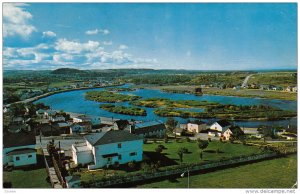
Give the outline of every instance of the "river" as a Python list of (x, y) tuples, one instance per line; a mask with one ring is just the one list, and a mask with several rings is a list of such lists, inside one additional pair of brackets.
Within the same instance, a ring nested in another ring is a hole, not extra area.
[[(63, 110), (67, 112), (71, 112), (91, 115), (105, 117), (110, 117), (122, 119), (133, 119), (137, 120), (146, 121), (158, 120), (165, 121), (167, 118), (158, 116), (153, 113), (153, 108), (145, 108), (147, 112), (147, 116), (134, 116), (118, 114), (109, 112), (99, 108), (99, 105), (104, 103), (85, 100), (84, 96), (87, 91), (93, 91), (91, 90), (100, 91), (105, 89), (103, 88), (94, 88), (96, 89), (79, 90), (60, 93), (56, 94), (40, 99), (35, 102), (36, 103), (40, 102), (50, 106), (53, 110)], [(140, 96), (144, 99), (149, 98), (165, 98), (175, 100), (192, 100), (218, 102), (222, 104), (249, 105), (267, 105), (280, 108), (286, 110), (297, 111), (297, 101), (278, 100), (268, 99), (239, 97), (227, 96), (209, 95), (197, 96), (190, 94), (181, 94), (169, 93), (163, 92), (159, 90), (147, 89), (139, 89), (135, 91), (125, 92), (119, 92), (125, 94), (132, 94)], [(292, 118), (287, 120), (269, 121), (236, 121), (235, 124), (246, 127), (256, 127), (260, 125), (279, 125), (283, 126), (292, 125), (297, 125), (297, 118)], [(115, 103), (118, 105), (129, 106), (128, 102)], [(182, 118), (175, 118), (179, 121), (184, 123), (188, 119)], [(210, 122), (215, 120), (204, 120), (205, 121)], [(120, 87), (128, 87), (128, 84)]]

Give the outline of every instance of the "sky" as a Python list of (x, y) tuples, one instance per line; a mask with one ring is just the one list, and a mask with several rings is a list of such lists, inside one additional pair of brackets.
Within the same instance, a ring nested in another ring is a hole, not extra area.
[(3, 3), (3, 70), (13, 69), (20, 70), (26, 69), (39, 70), (67, 67), (81, 69), (141, 68), (166, 69), (213, 70), (297, 69), (297, 3), (291, 3), (221, 3), (217, 4), (211, 3), (169, 4), (165, 3), (158, 4), (150, 3), (146, 4), (130, 3), (125, 4), (95, 3)]

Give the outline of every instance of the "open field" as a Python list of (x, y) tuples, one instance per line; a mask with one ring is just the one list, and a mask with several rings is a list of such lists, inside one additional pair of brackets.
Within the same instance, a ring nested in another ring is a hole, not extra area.
[(265, 73), (261, 73), (255, 74), (249, 79), (249, 84), (265, 84), (279, 86), (285, 87), (298, 84), (297, 83), (297, 73), (295, 72), (269, 72)]
[[(228, 169), (221, 170), (204, 174), (190, 176), (190, 187), (193, 188), (290, 188), (294, 185), (297, 180), (297, 158), (296, 154), (288, 157), (269, 160), (237, 167)], [(186, 174), (183, 178), (179, 177), (172, 180), (165, 180), (160, 182), (156, 182), (148, 184), (140, 185), (137, 187), (144, 188), (187, 188), (187, 179)]]
[[(270, 91), (255, 89), (246, 89), (234, 90), (230, 88), (223, 89), (215, 88), (202, 88), (203, 94), (214, 95), (234, 96), (245, 97), (252, 97), (267, 98), (272, 99), (293, 100), (297, 100), (297, 93), (292, 93), (281, 91)], [(172, 85), (168, 86), (149, 86), (148, 88), (154, 89), (158, 89), (166, 91), (169, 90), (178, 90), (179, 93), (182, 92), (188, 91), (192, 93), (195, 89), (195, 88), (199, 86), (178, 85)]]

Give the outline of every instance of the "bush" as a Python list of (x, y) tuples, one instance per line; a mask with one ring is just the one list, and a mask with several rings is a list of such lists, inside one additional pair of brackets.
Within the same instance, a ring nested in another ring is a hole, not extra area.
[(132, 169), (135, 168), (136, 164), (134, 161), (132, 161), (128, 163), (128, 167)]
[(158, 147), (162, 149), (166, 149), (164, 145), (158, 145)]
[(162, 152), (162, 148), (158, 146), (159, 147), (155, 148), (155, 150), (157, 153), (161, 153)]
[(208, 141), (211, 142), (212, 141), (211, 138), (208, 138)]
[(147, 144), (148, 140), (147, 138), (144, 138), (144, 144)]
[(189, 137), (186, 137), (186, 141), (189, 142), (191, 141)]
[(157, 139), (155, 137), (153, 140), (154, 143), (157, 143)]
[(168, 137), (165, 137), (164, 139), (164, 143), (168, 143)]

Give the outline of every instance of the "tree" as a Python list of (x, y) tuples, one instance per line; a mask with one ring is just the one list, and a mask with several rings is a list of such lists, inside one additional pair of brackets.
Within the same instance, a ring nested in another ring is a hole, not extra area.
[(209, 144), (208, 141), (202, 140), (198, 141), (197, 145), (198, 143), (198, 148), (201, 149), (200, 156), (200, 157), (202, 161), (203, 151), (203, 150), (207, 148)]
[(128, 167), (132, 169), (135, 168), (136, 165), (134, 161), (132, 161), (128, 163)]
[[(170, 131), (173, 131), (178, 123), (178, 121), (177, 121), (172, 117), (168, 117), (167, 121), (166, 122), (167, 129)], [(175, 134), (175, 139), (176, 137), (176, 132)]]
[(183, 150), (180, 148), (177, 152), (177, 154), (179, 157), (181, 164), (183, 161)]

